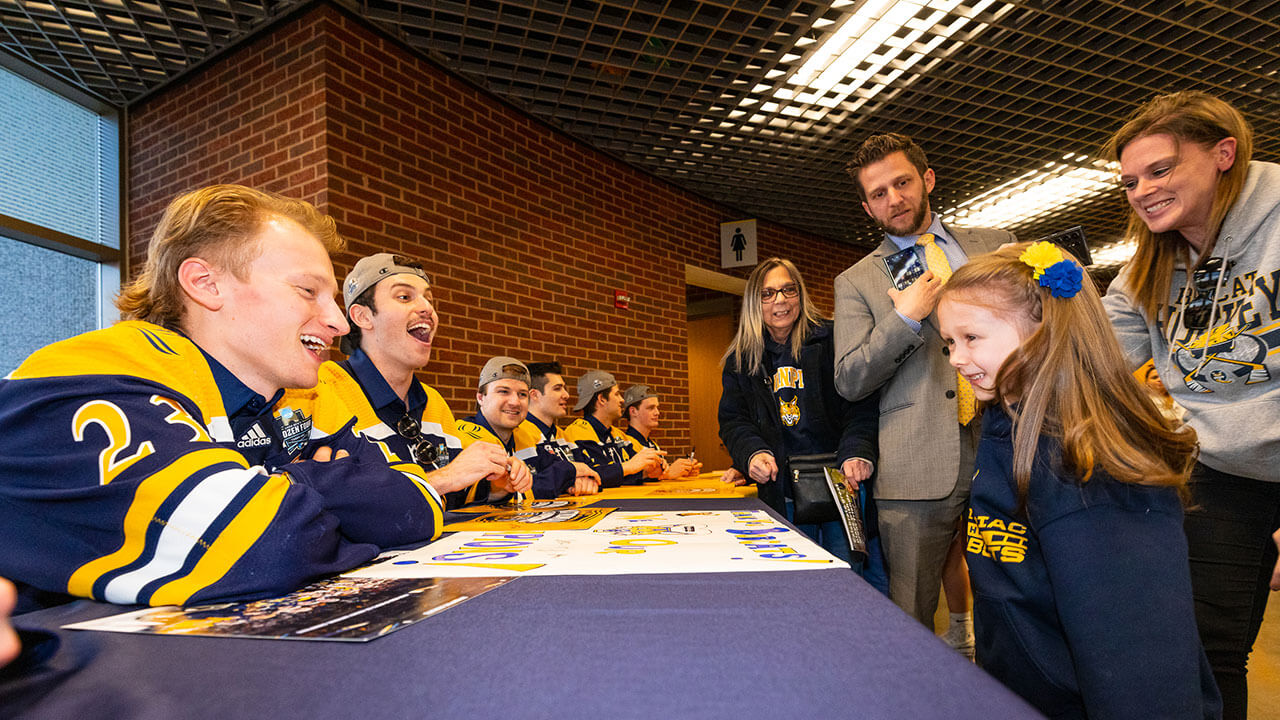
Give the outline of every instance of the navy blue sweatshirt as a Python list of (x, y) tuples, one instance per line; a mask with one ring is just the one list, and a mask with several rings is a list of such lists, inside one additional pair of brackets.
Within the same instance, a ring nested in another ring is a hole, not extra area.
[(1180, 499), (1175, 490), (1119, 482), (1097, 469), (1086, 484), (1062, 472), (1060, 444), (1041, 437), (1024, 510), (1019, 511), (1016, 485), (1012, 473), (1011, 420), (999, 407), (986, 410), (968, 516), (966, 552), (973, 589), (977, 661), (982, 667), (1051, 718), (1220, 718), (1222, 704), (1196, 630)]
[[(771, 452), (779, 468), (778, 481), (758, 484), (759, 499), (782, 513), (790, 484), (787, 457), (792, 454), (835, 452), (838, 465), (851, 458), (860, 457), (876, 463), (878, 457), (879, 392), (855, 403), (848, 402), (837, 393), (834, 383), (834, 354), (831, 324), (824, 322), (813, 327), (802, 347), (800, 359), (791, 358), (789, 348), (772, 342), (772, 356), (766, 351), (764, 374), (753, 375), (735, 370), (736, 356), (728, 357), (722, 372), (722, 395), (718, 410), (719, 435), (738, 470), (746, 476), (751, 456), (762, 451)], [(789, 369), (779, 373), (779, 366)]]

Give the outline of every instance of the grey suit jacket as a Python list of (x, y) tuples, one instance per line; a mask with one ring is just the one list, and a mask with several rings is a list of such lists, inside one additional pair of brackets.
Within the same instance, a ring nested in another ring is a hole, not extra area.
[[(899, 317), (887, 292), (892, 282), (881, 258), (898, 250), (889, 239), (835, 279), (835, 378), (838, 391), (849, 400), (858, 400), (881, 388), (879, 428), (880, 458), (874, 496), (889, 500), (929, 500), (945, 498), (955, 488), (960, 471), (960, 429), (956, 415), (956, 373), (949, 363), (946, 346), (939, 333), (936, 312), (925, 319), (918, 335)], [(1013, 234), (1003, 230), (946, 228), (970, 258), (1017, 240)]]

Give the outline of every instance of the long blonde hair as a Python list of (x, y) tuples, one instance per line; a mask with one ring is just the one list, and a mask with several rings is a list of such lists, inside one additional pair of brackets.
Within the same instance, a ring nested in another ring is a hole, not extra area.
[(737, 332), (721, 360), (722, 367), (733, 358), (733, 370), (754, 375), (761, 373), (765, 345), (764, 336), (765, 331), (762, 294), (766, 274), (778, 267), (786, 269), (799, 291), (799, 316), (790, 333), (789, 343), (793, 357), (799, 359), (803, 345), (813, 327), (826, 319), (811, 302), (802, 277), (795, 265), (788, 259), (773, 257), (758, 264), (749, 276), (745, 287)]
[(124, 319), (143, 320), (178, 330), (183, 319), (185, 294), (178, 282), (178, 268), (188, 258), (201, 257), (245, 280), (243, 272), (259, 253), (257, 234), (263, 224), (273, 217), (284, 217), (296, 222), (317, 239), (330, 254), (344, 249), (344, 242), (337, 230), (334, 220), (307, 202), (243, 186), (226, 184), (209, 186), (185, 193), (175, 198), (166, 209), (150, 241), (143, 270), (122, 291), (115, 301)]
[(1185, 483), (1196, 458), (1197, 438), (1190, 426), (1175, 427), (1160, 414), (1130, 371), (1091, 280), (1085, 275), (1081, 289), (1073, 298), (1056, 298), (1033, 277), (1033, 268), (1018, 258), (1031, 244), (1023, 243), (971, 259), (945, 284), (940, 297), (985, 308), (1001, 316), (1028, 321), (1037, 326), (1005, 360), (995, 380), (996, 399), (1013, 420), (1013, 469), (1020, 497), (1025, 498), (1041, 435), (1052, 437), (1062, 444), (1062, 468), (1084, 482), (1099, 467), (1120, 482), (1175, 487), (1185, 494)]
[[(1253, 131), (1241, 113), (1224, 101), (1200, 91), (1184, 91), (1156, 97), (1136, 110), (1108, 143), (1107, 151), (1117, 162), (1128, 143), (1139, 138), (1159, 134), (1169, 134), (1177, 144), (1185, 142), (1208, 148), (1226, 138), (1236, 138), (1235, 163), (1219, 177), (1211, 209), (1206, 242), (1200, 252), (1200, 259), (1210, 256), (1225, 217), (1238, 198), (1244, 185), (1253, 148)], [(1178, 231), (1154, 233), (1130, 206), (1126, 236), (1137, 241), (1137, 248), (1128, 268), (1136, 303), (1152, 324), (1161, 319), (1161, 309), (1166, 307), (1174, 270), (1180, 260), (1184, 266), (1190, 266), (1190, 256), (1187, 243)]]

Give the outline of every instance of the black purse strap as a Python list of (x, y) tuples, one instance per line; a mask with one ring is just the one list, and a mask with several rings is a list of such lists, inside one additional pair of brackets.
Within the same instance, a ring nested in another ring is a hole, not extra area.
[(817, 453), (819, 454), (795, 455), (788, 456), (788, 465), (792, 472), (798, 471), (811, 471), (829, 467), (837, 467), (837, 458), (836, 453)]

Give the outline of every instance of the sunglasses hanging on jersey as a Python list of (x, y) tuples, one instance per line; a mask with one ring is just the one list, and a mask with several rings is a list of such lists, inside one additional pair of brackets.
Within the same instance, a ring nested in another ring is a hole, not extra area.
[(419, 421), (407, 413), (397, 423), (397, 433), (407, 441), (417, 463), (424, 468), (439, 469), (447, 463), (447, 453), (441, 445), (433, 444), (429, 438), (422, 435)]

